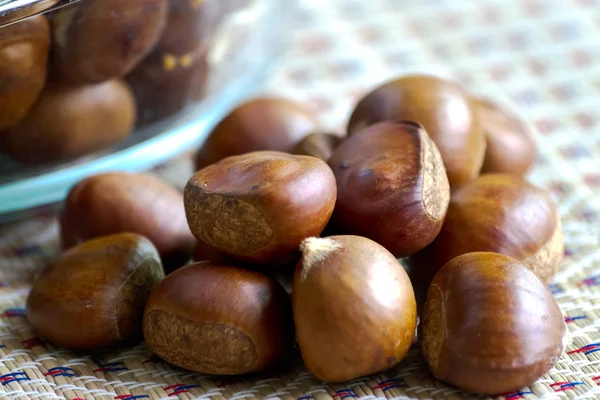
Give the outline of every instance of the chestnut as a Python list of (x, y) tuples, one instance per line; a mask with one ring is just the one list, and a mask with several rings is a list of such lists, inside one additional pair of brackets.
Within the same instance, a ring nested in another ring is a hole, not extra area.
[(56, 345), (73, 349), (86, 350), (106, 348), (141, 339), (142, 335), (142, 320), (145, 303), (152, 290), (164, 276), (158, 253), (149, 240), (136, 234), (124, 233), (95, 239), (81, 244), (67, 251), (54, 263), (45, 269), (34, 283), (27, 300), (26, 313), (28, 319), (37, 332)]
[(325, 238), (307, 238), (301, 245), (302, 256), (297, 265), (292, 285), (292, 301), (299, 348), (307, 369), (320, 380), (341, 382), (387, 369), (400, 362), (407, 353), (415, 336), (416, 320), (416, 304), (411, 284), (405, 271), (393, 255), (373, 240), (357, 236), (333, 236)]
[(506, 110), (489, 101), (481, 99), (474, 99), (473, 103), (487, 140), (487, 145), (481, 173), (504, 173), (524, 175), (534, 162), (536, 155), (536, 149), (527, 125), (516, 116), (511, 114)]
[(15, 159), (25, 164), (37, 164), (74, 159), (92, 152), (103, 150), (122, 141), (132, 132), (134, 126), (136, 110), (134, 98), (128, 86), (119, 80), (114, 80), (99, 84), (80, 86), (50, 84), (44, 89), (39, 100), (30, 111), (27, 117), (19, 124), (3, 133), (3, 142), (4, 150)]
[(148, 300), (144, 314), (143, 326), (146, 345), (156, 355), (177, 366), (201, 373), (222, 375), (243, 374), (262, 370), (279, 361), (291, 350), (294, 343), (293, 321), (289, 297), (281, 285), (274, 280), (257, 272), (238, 268), (225, 264), (205, 262), (188, 265), (179, 269), (165, 278), (151, 295)]
[(325, 162), (313, 157), (292, 155), (273, 151), (261, 151), (226, 158), (199, 171), (189, 179), (184, 191), (184, 201), (187, 219), (192, 232), (197, 239), (238, 260), (253, 263), (280, 265), (289, 261), (296, 255), (301, 241), (307, 237), (319, 235), (328, 223), (336, 201), (335, 177)]
[(339, 146), (342, 141), (342, 138), (336, 134), (330, 133), (311, 133), (306, 136), (299, 142), (296, 145), (291, 151), (292, 154), (301, 155), (312, 156), (320, 159), (326, 161), (330, 158), (334, 150)]
[(138, 105), (138, 124), (145, 125), (170, 116), (183, 109), (188, 105), (201, 100), (205, 93), (205, 86), (208, 77), (207, 48), (201, 46), (186, 53), (179, 54), (167, 52), (156, 51), (140, 63), (127, 79), (133, 90)]
[(446, 168), (450, 185), (453, 189), (477, 177), (482, 166), (486, 143), (484, 135), (468, 95), (461, 86), (453, 82), (426, 75), (409, 75), (383, 84), (366, 95), (355, 107), (348, 124), (348, 134), (352, 135), (375, 123), (385, 120), (410, 120), (420, 123), (431, 137), (439, 149)]
[(20, 122), (26, 115), (37, 99), (44, 86), (46, 79), (46, 67), (50, 46), (50, 28), (47, 18), (43, 16), (37, 16), (0, 28), (0, 83), (0, 131), (10, 128)]
[(432, 242), (441, 229), (449, 202), (450, 190), (447, 176), (439, 151), (421, 125), (408, 121), (385, 121), (373, 125), (347, 138), (334, 152), (328, 162), (335, 175), (337, 186), (337, 201), (331, 221), (334, 232), (364, 236), (376, 241), (397, 257), (405, 257), (422, 249)]
[(491, 174), (482, 176), (457, 190), (452, 194), (444, 223), (440, 232), (432, 244), (408, 259), (410, 273), (413, 284), (418, 287), (427, 287), (435, 274), (445, 263), (462, 254), (478, 251), (486, 251), (504, 254), (514, 258), (526, 265), (544, 282), (549, 283), (559, 269), (563, 253), (563, 239), (560, 219), (556, 208), (549, 193), (530, 184), (521, 177), (514, 175)]
[(276, 98), (256, 98), (240, 105), (232, 111), (216, 125), (198, 152), (196, 158), (196, 166), (198, 170), (227, 157), (262, 150), (269, 150), (287, 152), (291, 151), (297, 142), (317, 128), (317, 121), (311, 113), (299, 104), (291, 100)]
[(155, 49), (160, 51), (178, 54), (183, 54), (202, 45), (206, 46), (209, 44), (210, 34), (214, 32), (222, 17), (229, 6), (219, 1), (191, 0), (168, 0), (168, 15), (166, 25), (156, 46)]
[(104, 173), (84, 179), (72, 188), (66, 199), (61, 219), (61, 234), (63, 247), (67, 249), (79, 243), (96, 237), (125, 232), (137, 233), (149, 239), (155, 245), (161, 256), (163, 264), (168, 271), (180, 267), (190, 259), (195, 240), (188, 227), (183, 204), (183, 195), (179, 190), (155, 177), (147, 174), (129, 173)]
[(124, 76), (132, 70), (150, 51), (157, 42), (167, 21), (167, 0), (87, 0), (55, 11), (52, 18), (54, 42), (53, 51), (54, 68), (57, 76), (76, 84), (97, 83)]
[(434, 376), (467, 391), (490, 395), (514, 391), (533, 383), (555, 365), (567, 344), (567, 329), (560, 309), (548, 288), (523, 264), (508, 256), (486, 252), (477, 252), (462, 255), (451, 260), (438, 272), (429, 288), (419, 329), (420, 344), (425, 358)]

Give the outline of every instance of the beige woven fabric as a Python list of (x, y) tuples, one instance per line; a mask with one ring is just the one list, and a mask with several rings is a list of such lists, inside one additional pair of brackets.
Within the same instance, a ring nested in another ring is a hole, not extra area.
[[(367, 89), (387, 78), (410, 71), (433, 71), (459, 79), (472, 91), (505, 102), (526, 118), (534, 128), (540, 156), (529, 178), (533, 183), (550, 190), (559, 207), (564, 229), (566, 249), (562, 270), (551, 287), (565, 315), (573, 342), (554, 369), (532, 386), (501, 397), (508, 400), (543, 398), (600, 399), (600, 204), (600, 107), (600, 0), (494, 0), (483, 2), (472, 0), (301, 0), (288, 2), (297, 6), (288, 49), (269, 74), (264, 92), (292, 97), (308, 103), (322, 119), (325, 129), (342, 131), (354, 101)], [(54, 216), (45, 216), (21, 223), (0, 227), (0, 398), (17, 399), (224, 399), (298, 399), (452, 399), (477, 398), (431, 378), (418, 349), (414, 347), (402, 363), (389, 371), (342, 384), (324, 384), (307, 373), (298, 358), (279, 368), (260, 375), (232, 379), (199, 375), (161, 363), (143, 345), (101, 353), (78, 353), (56, 348), (36, 336), (24, 317), (23, 308), (32, 277), (57, 254), (57, 226)], [(156, 171), (182, 185), (191, 171), (185, 157)]]

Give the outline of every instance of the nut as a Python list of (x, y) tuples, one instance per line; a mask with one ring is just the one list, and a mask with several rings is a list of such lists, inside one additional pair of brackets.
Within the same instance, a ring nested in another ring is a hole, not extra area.
[(187, 219), (192, 232), (197, 239), (236, 259), (248, 262), (280, 265), (286, 263), (296, 255), (301, 241), (307, 237), (319, 235), (327, 224), (334, 208), (336, 197), (335, 177), (325, 162), (314, 157), (298, 156), (272, 151), (261, 151), (230, 157), (199, 171), (189, 180), (184, 191), (184, 201)]
[(567, 329), (560, 309), (549, 290), (525, 265), (510, 257), (494, 253), (479, 252), (466, 254), (453, 259), (439, 271), (429, 289), (419, 330), (420, 343), (425, 358), (434, 376), (467, 391), (491, 395), (513, 391), (533, 383), (554, 366), (566, 346)]
[(52, 18), (54, 39), (53, 56), (54, 66), (59, 76), (77, 84), (96, 83), (124, 76), (132, 70), (149, 52), (157, 42), (167, 21), (167, 0), (86, 0), (86, 1), (64, 8), (54, 13)]
[(92, 152), (103, 150), (118, 143), (127, 137), (133, 129), (135, 120), (135, 102), (129, 87), (118, 79), (101, 84), (82, 86), (50, 85), (43, 91), (40, 98), (23, 122), (3, 133), (4, 150), (18, 161), (28, 164), (38, 164), (73, 159)]
[(56, 262), (45, 269), (34, 284), (27, 300), (27, 316), (30, 322), (37, 331), (56, 345), (74, 349), (89, 350), (115, 346), (122, 343), (141, 339), (143, 310), (147, 299), (152, 290), (164, 276), (158, 253), (150, 241), (138, 235), (127, 233), (98, 238), (79, 245), (64, 253)]
[(232, 8), (228, 5), (224, 5), (220, 2), (201, 0), (168, 0), (168, 15), (167, 22), (156, 48), (160, 51), (175, 53), (185, 53), (200, 46), (209, 44), (210, 34), (217, 30), (218, 25), (222, 20), (223, 15), (227, 8)]
[(321, 380), (340, 382), (387, 369), (400, 362), (409, 350), (415, 333), (416, 321), (416, 304), (409, 278), (395, 257), (384, 248), (371, 240), (356, 236), (334, 236), (325, 238), (308, 238), (301, 245), (302, 257), (298, 263), (292, 285), (292, 301), (298, 341), (302, 357), (308, 370)]
[(303, 138), (300, 142), (298, 142), (291, 152), (293, 154), (310, 156), (318, 158), (326, 162), (331, 156), (333, 152), (340, 144), (342, 140), (338, 135), (330, 133), (311, 133)]
[(172, 364), (201, 373), (222, 375), (241, 374), (259, 371), (280, 360), (290, 351), (294, 343), (293, 322), (289, 297), (283, 288), (274, 280), (257, 272), (237, 268), (227, 265), (205, 262), (185, 266), (165, 278), (149, 298), (144, 315), (144, 333), (146, 344), (151, 351)]
[(526, 182), (523, 178), (514, 175), (490, 174), (482, 176), (453, 193), (442, 229), (432, 244), (409, 259), (410, 274), (414, 287), (427, 287), (435, 274), (445, 263), (462, 254), (478, 251), (487, 251), (501, 253), (514, 258), (526, 265), (545, 282), (549, 284), (559, 269), (563, 253), (563, 243), (560, 219), (556, 208), (548, 192)]
[(227, 115), (212, 131), (199, 151), (196, 158), (196, 168), (200, 169), (227, 157), (262, 150), (269, 150), (287, 152), (291, 151), (297, 142), (309, 133), (316, 129), (317, 122), (311, 114), (300, 105), (290, 100), (274, 98), (258, 98), (245, 103), (239, 106)]
[(149, 239), (157, 248), (167, 271), (180, 267), (190, 259), (195, 240), (188, 227), (184, 209), (182, 193), (177, 189), (151, 175), (126, 173), (105, 173), (88, 178), (77, 184), (70, 192), (66, 200), (64, 211), (61, 217), (61, 235), (64, 248), (69, 248), (79, 243), (96, 237), (125, 232), (137, 233)]
[(385, 121), (371, 126), (351, 136), (340, 145), (328, 161), (335, 175), (337, 183), (337, 201), (331, 222), (334, 232), (364, 236), (376, 241), (397, 257), (404, 257), (420, 250), (432, 242), (441, 229), (449, 202), (450, 192), (447, 176), (439, 151), (420, 124), (405, 121), (399, 122)]
[(50, 46), (50, 29), (48, 21), (45, 16), (36, 16), (11, 25), (5, 26), (0, 29), (0, 87), (0, 131), (10, 128), (20, 122), (26, 115), (35, 102), (44, 86), (46, 79), (46, 67)]
[(481, 168), (485, 151), (485, 137), (474, 112), (468, 96), (459, 85), (432, 76), (417, 75), (403, 77), (389, 82), (377, 88), (365, 96), (357, 105), (353, 112), (348, 125), (348, 134), (352, 135), (375, 123), (385, 120), (410, 120), (420, 123), (425, 129), (438, 147), (445, 165), (450, 185), (453, 189), (477, 177)]
[(205, 86), (208, 76), (207, 49), (202, 46), (185, 53), (176, 53), (155, 51), (150, 56), (143, 60), (127, 78), (132, 88), (136, 98), (138, 109), (138, 124), (143, 125), (148, 124), (172, 115), (194, 102), (201, 100), (205, 93)]
[(481, 173), (504, 173), (524, 175), (533, 163), (536, 155), (535, 145), (525, 123), (507, 111), (488, 101), (480, 99), (474, 99), (473, 103), (487, 140), (486, 151)]

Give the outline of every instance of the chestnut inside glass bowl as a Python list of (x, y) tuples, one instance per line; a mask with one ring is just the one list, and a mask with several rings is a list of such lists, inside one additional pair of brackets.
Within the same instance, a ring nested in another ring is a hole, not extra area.
[(19, 219), (59, 204), (72, 186), (85, 177), (109, 170), (134, 171), (146, 170), (184, 152), (196, 149), (211, 128), (237, 103), (257, 89), (282, 45), (285, 22), (290, 10), (287, 2), (271, 0), (0, 0), (0, 222)]

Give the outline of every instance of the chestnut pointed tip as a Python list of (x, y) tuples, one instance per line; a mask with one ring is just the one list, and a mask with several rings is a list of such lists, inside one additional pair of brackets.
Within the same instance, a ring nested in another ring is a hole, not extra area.
[(302, 268), (300, 278), (303, 283), (308, 276), (310, 270), (320, 263), (324, 261), (328, 256), (332, 252), (343, 247), (340, 242), (330, 238), (325, 238), (311, 237), (306, 239), (301, 243), (300, 248), (302, 255)]

